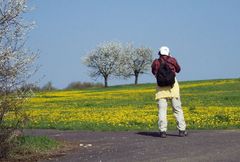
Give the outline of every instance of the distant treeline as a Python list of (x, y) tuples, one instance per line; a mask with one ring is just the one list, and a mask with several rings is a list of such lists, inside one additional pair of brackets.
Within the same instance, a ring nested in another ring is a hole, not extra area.
[[(103, 87), (105, 86), (101, 83), (84, 82), (83, 82), (77, 81), (79, 82), (73, 82), (69, 84), (66, 88), (62, 88), (65, 90), (74, 90), (85, 89), (95, 87)], [(21, 86), (21, 90), (31, 90), (36, 92), (39, 91), (52, 91), (57, 90), (59, 89), (54, 86), (53, 86), (52, 82), (49, 82), (47, 83), (43, 86), (41, 87), (35, 84), (27, 84), (22, 87)]]

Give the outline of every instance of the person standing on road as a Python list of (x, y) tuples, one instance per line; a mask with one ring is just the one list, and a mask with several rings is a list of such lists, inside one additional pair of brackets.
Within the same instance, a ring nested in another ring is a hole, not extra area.
[(175, 77), (176, 73), (179, 73), (181, 69), (175, 58), (170, 55), (170, 51), (168, 47), (164, 46), (162, 46), (159, 50), (159, 59), (155, 59), (152, 64), (152, 72), (155, 77), (156, 77), (158, 85), (157, 88), (157, 92), (155, 96), (156, 101), (157, 99), (158, 107), (158, 124), (160, 132), (160, 137), (165, 138), (166, 138), (167, 134), (166, 135), (167, 127), (167, 105), (168, 107), (167, 101), (170, 100), (172, 104), (172, 106), (173, 112), (177, 122), (177, 127), (179, 131), (179, 137), (183, 137), (187, 135), (186, 129), (186, 125), (180, 99), (180, 92), (178, 82)]

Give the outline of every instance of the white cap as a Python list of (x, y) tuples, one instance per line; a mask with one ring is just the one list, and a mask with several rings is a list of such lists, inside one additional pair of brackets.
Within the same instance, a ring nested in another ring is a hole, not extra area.
[(164, 46), (162, 46), (159, 50), (160, 54), (163, 55), (169, 55), (170, 51), (168, 47)]

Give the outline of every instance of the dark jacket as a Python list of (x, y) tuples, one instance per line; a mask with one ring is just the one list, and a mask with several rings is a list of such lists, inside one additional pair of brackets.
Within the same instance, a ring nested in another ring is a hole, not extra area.
[(164, 55), (160, 55), (160, 58), (158, 59), (155, 59), (153, 62), (151, 68), (152, 66), (152, 71), (153, 75), (156, 75), (158, 71), (159, 67), (160, 69), (160, 64), (159, 59), (164, 60), (169, 66), (172, 71), (176, 73), (179, 73), (181, 69), (181, 68), (177, 62), (177, 60), (173, 57)]

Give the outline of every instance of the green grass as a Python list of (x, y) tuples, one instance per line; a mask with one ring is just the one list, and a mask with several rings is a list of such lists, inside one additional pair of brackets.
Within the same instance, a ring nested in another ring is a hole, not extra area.
[[(31, 110), (48, 111), (47, 113), (39, 114), (38, 122), (34, 124), (30, 122), (27, 128), (45, 128), (64, 129), (87, 130), (157, 130), (157, 116), (156, 101), (154, 100), (156, 84), (141, 84), (139, 85), (127, 85), (113, 86), (106, 88), (93, 88), (82, 90), (76, 90), (66, 91), (62, 90), (50, 92), (41, 92), (36, 94), (36, 98), (41, 99), (47, 99), (46, 101), (38, 103), (34, 103), (27, 105), (27, 109)], [(187, 115), (188, 128), (193, 129), (211, 129), (240, 128), (240, 123), (235, 119), (240, 118), (240, 79), (223, 79), (219, 80), (211, 80), (195, 81), (179, 82), (182, 105), (185, 110), (187, 110), (186, 117)], [(93, 122), (89, 116), (89, 120), (83, 120), (82, 118), (70, 120), (71, 113), (75, 112), (77, 113), (81, 112), (87, 114), (96, 113), (106, 115), (104, 114), (112, 112), (114, 113), (125, 108), (128, 106), (130, 111), (136, 110), (136, 114), (132, 114), (143, 118), (147, 116), (152, 116), (153, 120), (152, 123), (137, 120), (133, 119), (126, 122), (124, 120), (120, 121), (120, 125), (115, 125), (106, 122), (112, 117), (103, 116), (106, 121)], [(48, 114), (54, 114), (55, 112), (59, 113), (57, 118), (53, 121), (47, 120)], [(169, 121), (169, 128), (173, 130), (176, 126), (175, 121)], [(204, 109), (205, 109), (212, 113), (208, 117), (203, 115), (207, 112), (199, 112)], [(84, 97), (71, 97), (75, 94), (83, 94)], [(229, 107), (232, 114), (226, 113)], [(69, 119), (70, 121), (62, 121), (63, 118)], [(139, 115), (138, 110), (145, 112)], [(169, 109), (168, 114), (173, 114)], [(202, 120), (199, 124), (196, 120)], [(218, 110), (214, 108), (216, 106)]]
[[(196, 106), (240, 106), (240, 81), (235, 83), (227, 83), (223, 85), (215, 85), (213, 84), (223, 80), (211, 80), (209, 81), (204, 81), (184, 82), (180, 82), (181, 93), (181, 97), (183, 106), (190, 106), (193, 104)], [(89, 100), (82, 101), (81, 99), (71, 101), (71, 103), (67, 102), (61, 103), (68, 105), (75, 104), (81, 107), (86, 107), (84, 106), (93, 107), (106, 107), (104, 108), (115, 106), (136, 105), (137, 107), (141, 107), (147, 105), (152, 105), (154, 101), (154, 93), (140, 93), (132, 98), (130, 93), (127, 98), (123, 99), (113, 100), (110, 98), (105, 98), (101, 101), (101, 105), (97, 105), (93, 102), (101, 100), (92, 100), (89, 95)], [(105, 88), (98, 89), (94, 89), (86, 90), (85, 93), (94, 92), (102, 92), (119, 90), (123, 90), (130, 89), (128, 90), (137, 89), (135, 90), (144, 89), (142, 90), (149, 89), (154, 89), (156, 84), (143, 84), (141, 85), (137, 85), (115, 86), (104, 89)], [(204, 86), (200, 86), (189, 88), (181, 88), (181, 86), (195, 84), (200, 84), (205, 82), (212, 82), (212, 85)], [(124, 95), (120, 93), (116, 95)]]
[[(215, 85), (214, 83), (216, 83), (219, 81), (210, 81), (213, 83), (212, 85), (205, 86), (201, 86), (190, 88), (186, 88), (182, 89), (181, 93), (182, 95), (182, 99), (183, 105), (188, 106), (190, 106), (192, 102), (193, 104), (197, 106), (231, 106), (240, 107), (240, 80), (236, 79), (234, 83), (227, 83), (220, 85)], [(196, 83), (200, 83), (202, 82), (198, 82)]]
[(24, 137), (20, 137), (17, 139), (19, 147), (23, 150), (29, 151), (34, 150), (34, 152), (48, 152), (50, 150), (54, 149), (58, 147), (60, 143), (55, 140), (49, 138), (45, 136), (22, 136)]
[(40, 157), (48, 156), (53, 151), (60, 147), (62, 145), (57, 141), (44, 136), (21, 136), (23, 137), (19, 137), (13, 142), (15, 143), (13, 148), (11, 150), (10, 156), (9, 160), (13, 159), (16, 161), (23, 161), (28, 160), (28, 161), (32, 159), (34, 162), (34, 160), (39, 158)]

